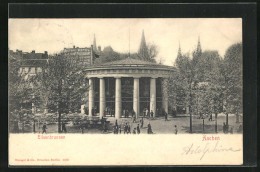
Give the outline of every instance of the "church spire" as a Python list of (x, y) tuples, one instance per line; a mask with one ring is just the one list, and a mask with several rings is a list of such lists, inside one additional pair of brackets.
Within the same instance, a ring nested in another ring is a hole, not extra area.
[(178, 51), (177, 58), (180, 58), (182, 55), (180, 43), (180, 40), (179, 42), (179, 47)]
[(197, 53), (201, 53), (202, 51), (200, 41), (200, 35), (198, 38), (197, 51)]
[(149, 57), (148, 53), (148, 49), (146, 43), (144, 32), (144, 29), (142, 32), (142, 35), (140, 47), (138, 53), (139, 54), (141, 58), (146, 59), (150, 58)]
[(93, 50), (96, 51), (97, 51), (96, 41), (95, 34), (94, 35), (93, 46)]

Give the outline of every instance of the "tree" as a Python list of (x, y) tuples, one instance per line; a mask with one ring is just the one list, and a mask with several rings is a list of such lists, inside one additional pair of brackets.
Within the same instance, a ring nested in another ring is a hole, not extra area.
[(48, 100), (49, 100), (48, 104), (54, 108), (58, 111), (58, 132), (61, 132), (61, 113), (67, 113), (70, 111), (75, 111), (75, 109), (79, 109), (79, 104), (82, 103), (81, 99), (84, 92), (86, 92), (88, 88), (85, 86), (84, 88), (84, 73), (80, 70), (80, 66), (74, 64), (71, 61), (69, 56), (65, 56), (61, 53), (50, 58), (50, 61), (48, 67), (48, 71), (46, 74), (45, 78), (48, 83), (47, 88), (50, 92)]
[(227, 49), (227, 50), (225, 54), (224, 59), (222, 66), (222, 72), (223, 80), (222, 80), (224, 96), (224, 110), (226, 114), (226, 123), (228, 126), (228, 114), (233, 113), (237, 114), (237, 121), (238, 119), (238, 113), (242, 113), (242, 61), (242, 43), (237, 43), (232, 45)]
[(113, 50), (111, 46), (107, 46), (109, 47), (105, 47), (99, 58), (96, 59), (94, 63), (96, 64), (100, 64), (113, 61), (119, 60), (127, 57), (124, 57), (118, 53)]
[(169, 80), (169, 99), (181, 105), (189, 108), (190, 120), (190, 133), (192, 133), (192, 115), (194, 111), (194, 92), (195, 85), (194, 78), (194, 70), (192, 61), (187, 53), (186, 55), (184, 55), (178, 56), (175, 62), (176, 66), (176, 72)]

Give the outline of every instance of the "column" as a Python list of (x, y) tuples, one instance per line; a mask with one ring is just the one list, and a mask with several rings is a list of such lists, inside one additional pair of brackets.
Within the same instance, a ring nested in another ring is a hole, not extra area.
[(154, 118), (157, 114), (156, 113), (156, 78), (151, 78), (150, 81), (150, 113), (152, 109), (153, 112), (154, 114)]
[(134, 79), (133, 97), (133, 110), (134, 110), (136, 114), (136, 118), (140, 117), (139, 116), (140, 111), (140, 107), (139, 92), (139, 77), (137, 78), (136, 76)]
[(89, 117), (92, 117), (92, 108), (94, 108), (94, 88), (93, 81), (94, 83), (94, 78), (89, 78)]
[(99, 105), (100, 110), (99, 108), (100, 117), (101, 119), (104, 115), (104, 112), (106, 107), (106, 103), (105, 92), (105, 80), (104, 78), (100, 78), (100, 98), (99, 102), (100, 100), (100, 107)]
[(121, 117), (122, 110), (122, 106), (121, 93), (121, 78), (117, 77), (115, 83), (116, 81), (115, 88), (115, 118), (118, 119)]
[(167, 88), (168, 80), (167, 78), (163, 78), (162, 81), (162, 106), (165, 112), (168, 114), (168, 92)]

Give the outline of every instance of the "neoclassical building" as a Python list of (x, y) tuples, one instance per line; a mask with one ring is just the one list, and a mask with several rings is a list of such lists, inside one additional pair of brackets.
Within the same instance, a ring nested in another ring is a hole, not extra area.
[(106, 109), (109, 108), (113, 110), (115, 118), (118, 119), (122, 117), (124, 110), (134, 111), (137, 117), (142, 114), (144, 109), (146, 108), (150, 111), (152, 110), (156, 116), (158, 116), (158, 112), (162, 110), (168, 112), (168, 98), (167, 89), (164, 84), (174, 71), (174, 67), (149, 62), (130, 58), (106, 63), (98, 65), (93, 65), (88, 67), (83, 71), (87, 74), (85, 76), (88, 81), (89, 87), (88, 101), (87, 105), (89, 118), (92, 116), (92, 109), (96, 109), (96, 112), (101, 119), (106, 113)]

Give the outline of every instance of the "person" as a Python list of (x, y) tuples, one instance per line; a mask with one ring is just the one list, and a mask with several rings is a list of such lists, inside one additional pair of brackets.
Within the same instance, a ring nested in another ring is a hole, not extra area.
[(95, 114), (94, 106), (93, 108), (92, 106), (92, 110), (91, 113), (92, 111), (92, 116), (96, 115)]
[(121, 124), (119, 127), (119, 132), (121, 135)]
[(125, 123), (124, 128), (124, 134), (127, 133), (127, 126), (128, 128), (127, 123)]
[(242, 129), (242, 124), (240, 124), (238, 130), (237, 131), (238, 133), (242, 132), (243, 128)]
[(116, 125), (118, 128), (118, 124), (116, 119), (115, 123), (115, 127)]
[(47, 130), (46, 123), (44, 123), (42, 129), (42, 134), (45, 133), (46, 133), (46, 128)]
[(148, 134), (152, 134), (152, 130), (150, 122), (148, 124), (148, 129), (147, 130)]
[(149, 113), (149, 111), (147, 107), (146, 109), (146, 117), (148, 117)]
[(224, 121), (223, 126), (223, 133), (226, 133), (226, 125)]
[(131, 135), (131, 128), (129, 123), (127, 129), (127, 134), (130, 133)]
[(133, 114), (133, 123), (137, 122), (136, 121), (136, 115), (134, 113), (136, 112), (133, 112), (134, 116)]
[(133, 133), (134, 134), (136, 134), (136, 128), (134, 128)]
[(165, 121), (169, 120), (168, 119), (167, 120), (168, 116), (167, 112), (164, 112), (165, 116)]
[(152, 119), (153, 119), (154, 112), (151, 110), (150, 114)]
[(137, 134), (140, 134), (140, 128), (138, 123), (137, 128)]
[(144, 108), (143, 113), (143, 117), (145, 117), (146, 112), (146, 108)]
[(65, 134), (67, 132), (66, 127), (64, 122), (62, 122), (62, 133), (64, 130)]
[(126, 119), (126, 111), (127, 110), (123, 109), (123, 115)]
[(141, 128), (143, 128), (144, 121), (143, 117), (144, 118), (143, 116), (140, 122), (141, 122)]
[(178, 132), (177, 125), (175, 125), (175, 134), (177, 135)]
[(230, 130), (230, 133), (233, 134), (233, 125)]
[(114, 134), (116, 134), (116, 126), (114, 126), (113, 130), (114, 128)]
[(212, 121), (212, 114), (210, 114), (209, 122), (210, 121)]

